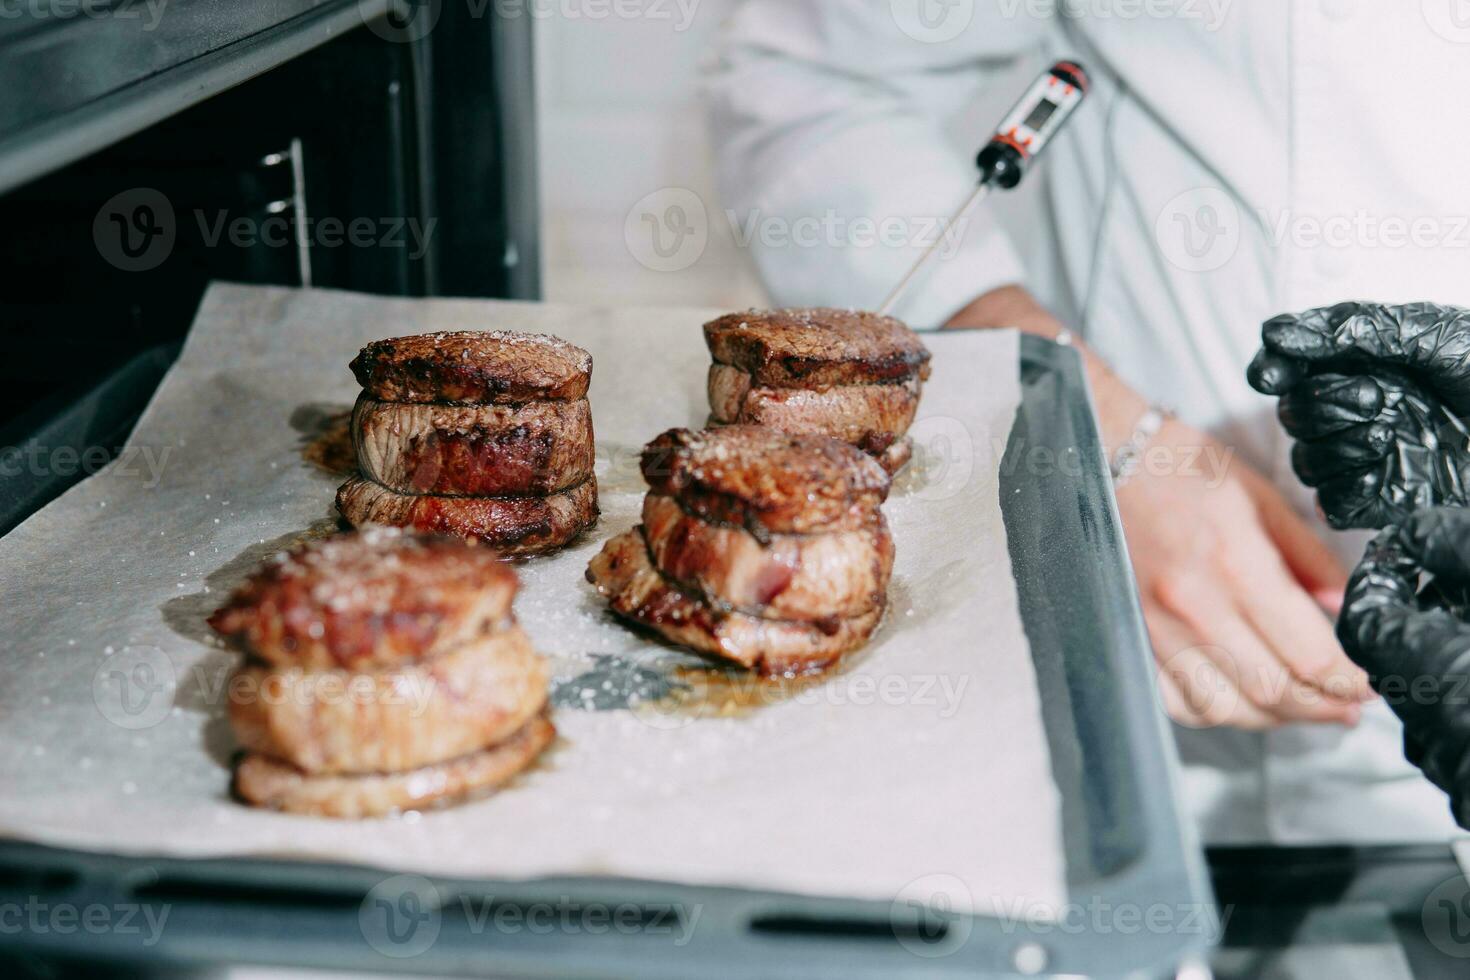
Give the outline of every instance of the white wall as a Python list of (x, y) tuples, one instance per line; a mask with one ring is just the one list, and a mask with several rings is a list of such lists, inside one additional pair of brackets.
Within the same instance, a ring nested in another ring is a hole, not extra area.
[[(535, 20), (545, 297), (556, 301), (661, 305), (692, 304), (729, 310), (767, 303), (749, 258), (738, 249), (715, 190), (706, 128), (698, 91), (698, 66), (708, 57), (723, 19), (740, 0), (682, 0), (693, 12), (685, 24), (676, 1), (632, 5), (665, 13), (666, 17), (617, 18), (613, 4), (546, 4), (560, 13)], [(708, 243), (694, 262), (686, 251), (665, 264), (649, 253), (649, 232), (637, 226), (644, 214), (658, 215), (688, 197), (690, 191), (707, 212)], [(951, 126), (957, 152), (972, 154), (1040, 66), (1029, 61), (984, 94)], [(1025, 255), (1037, 246), (1039, 181), (1033, 179), (1011, 196), (990, 199)], [(596, 20), (585, 13), (595, 8), (605, 12)], [(624, 231), (634, 207), (632, 230)], [(672, 272), (649, 266), (678, 266)]]
[(631, 209), (650, 194), (659, 195), (643, 205), (655, 214), (682, 196), (670, 189), (686, 188), (707, 204), (709, 218), (719, 216), (703, 115), (698, 101), (697, 66), (710, 49), (716, 30), (735, 0), (697, 0), (686, 25), (676, 3), (643, 6), (668, 13), (668, 19), (570, 18), (560, 14), (535, 21), (543, 223), (545, 296), (549, 300), (600, 303), (671, 305), (688, 304), (735, 309), (765, 301), (748, 259), (739, 253), (723, 219), (708, 221), (709, 241), (699, 259), (675, 271), (659, 271), (638, 260), (635, 252), (649, 258), (637, 233), (631, 245), (623, 231)]

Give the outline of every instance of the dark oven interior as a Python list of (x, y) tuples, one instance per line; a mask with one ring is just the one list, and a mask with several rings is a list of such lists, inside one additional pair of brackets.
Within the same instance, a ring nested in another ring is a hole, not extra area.
[[(0, 22), (0, 82), (33, 94), (0, 109), (0, 267), (6, 271), (0, 301), (6, 348), (0, 372), (0, 534), (115, 453), (181, 344), (205, 287), (212, 280), (350, 289), (391, 294), (535, 298), (539, 289), (529, 18), (496, 17), (493, 4), (393, 8), (386, 4), (265, 0), (246, 20), (224, 13), (233, 4), (204, 0), (148, 21), (99, 23), (79, 17), (36, 16)], [(118, 64), (105, 32), (149, 31), (139, 64)], [(425, 12), (434, 16), (432, 31), (416, 30)]]

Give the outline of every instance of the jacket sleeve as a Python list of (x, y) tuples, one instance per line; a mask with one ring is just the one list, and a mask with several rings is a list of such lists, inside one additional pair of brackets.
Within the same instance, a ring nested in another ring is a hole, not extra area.
[(947, 5), (926, 0), (746, 0), (728, 22), (705, 81), (724, 214), (739, 246), (749, 251), (773, 300), (782, 305), (877, 306), (930, 241), (943, 240), (937, 259), (894, 312), (916, 326), (939, 326), (966, 303), (994, 287), (1024, 280), (1016, 250), (983, 207), (962, 226), (944, 227), (945, 218), (974, 186), (976, 174), (970, 155), (947, 142), (944, 126), (977, 92), (1027, 51), (1038, 50), (1049, 25), (1018, 8), (1007, 18), (992, 3)]

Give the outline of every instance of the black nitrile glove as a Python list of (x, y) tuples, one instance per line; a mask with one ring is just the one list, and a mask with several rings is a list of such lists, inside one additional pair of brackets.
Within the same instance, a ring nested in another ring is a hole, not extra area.
[(1293, 468), (1304, 483), (1315, 488), (1327, 521), (1337, 528), (1378, 527), (1401, 522), (1420, 507), (1470, 502), (1470, 429), (1461, 421), (1470, 415), (1470, 310), (1424, 303), (1396, 306), (1351, 302), (1270, 319), (1263, 325), (1263, 348), (1251, 363), (1247, 377), (1256, 391), (1281, 397), (1277, 410), (1284, 427), (1297, 441), (1292, 452)]
[[(1371, 543), (1351, 579), (1336, 632), (1348, 655), (1369, 674), (1371, 683), (1404, 724), (1406, 758), (1449, 795), (1456, 822), (1470, 830), (1470, 622), (1464, 621), (1465, 597), (1470, 590), (1470, 509), (1434, 508), (1412, 515), (1402, 527), (1388, 527)], [(1433, 576), (1433, 584), (1421, 590), (1423, 576)]]

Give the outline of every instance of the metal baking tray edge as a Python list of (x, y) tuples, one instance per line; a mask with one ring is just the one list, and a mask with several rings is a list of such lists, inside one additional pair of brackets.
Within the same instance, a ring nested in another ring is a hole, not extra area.
[[(509, 882), (404, 876), (362, 867), (253, 859), (193, 860), (103, 855), (0, 840), (0, 908), (134, 908), (134, 929), (0, 929), (0, 960), (33, 958), (183, 967), (231, 962), (344, 970), (549, 977), (638, 976), (986, 977), (1025, 974), (1172, 977), (1182, 964), (1201, 962), (1215, 935), (1213, 907), (1202, 856), (1176, 805), (1174, 747), (1156, 700), (1152, 659), (1077, 352), (1025, 335), (1021, 346), (1022, 401), (1001, 466), (1002, 503), (1025, 626), (1033, 649), (1054, 771), (1063, 800), (1070, 905), (1061, 923), (1033, 926), (1011, 919), (927, 913), (905, 905), (612, 878), (572, 878)], [(379, 935), (372, 911), (387, 901), (405, 928), (433, 928), (431, 943)], [(152, 942), (138, 908), (169, 909), (165, 926)], [(428, 909), (414, 897), (428, 885), (440, 904)], [(605, 916), (625, 915), (626, 928)]]

